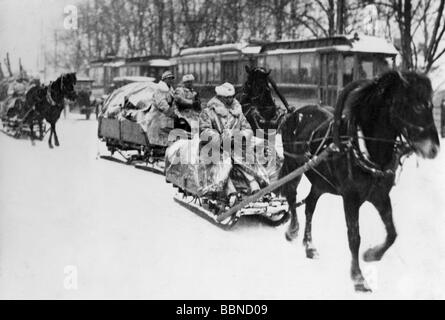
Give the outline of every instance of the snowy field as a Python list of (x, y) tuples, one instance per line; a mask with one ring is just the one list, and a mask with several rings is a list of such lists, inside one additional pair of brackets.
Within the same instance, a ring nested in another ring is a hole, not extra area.
[[(362, 270), (375, 291), (370, 294), (356, 294), (349, 276), (350, 257), (341, 198), (327, 195), (320, 199), (313, 221), (313, 237), (321, 258), (313, 261), (306, 259), (302, 241), (302, 227), (297, 241), (290, 243), (284, 239), (285, 225), (276, 228), (240, 221), (232, 231), (224, 231), (173, 202), (174, 189), (161, 176), (97, 158), (98, 149), (104, 147), (97, 142), (97, 122), (81, 120), (73, 115), (57, 124), (61, 146), (51, 151), (46, 142), (38, 142), (33, 148), (28, 140), (15, 140), (0, 133), (0, 298), (77, 299), (81, 298), (192, 299), (330, 299), (445, 298), (445, 156), (443, 152), (434, 161), (408, 159), (397, 186), (392, 191), (394, 218), (399, 236), (395, 243), (379, 263), (362, 263)], [(361, 252), (383, 241), (385, 233), (378, 214), (370, 204), (362, 206), (360, 220), (362, 241)], [(309, 190), (305, 180), (299, 188), (299, 198), (303, 198)], [(299, 209), (300, 226), (304, 226), (304, 211)], [(77, 288), (73, 286), (77, 277)]]

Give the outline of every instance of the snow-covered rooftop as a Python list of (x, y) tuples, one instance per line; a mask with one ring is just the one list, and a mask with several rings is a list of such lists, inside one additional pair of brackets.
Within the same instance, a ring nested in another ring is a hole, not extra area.
[(243, 54), (257, 54), (261, 53), (276, 54), (281, 54), (297, 52), (310, 52), (328, 50), (356, 52), (371, 53), (379, 53), (389, 55), (397, 55), (398, 51), (392, 43), (383, 38), (371, 36), (354, 34), (354, 36), (347, 36), (341, 35), (327, 38), (300, 40), (287, 40), (272, 42), (266, 42), (262, 44), (250, 44), (246, 42), (234, 43), (194, 48), (189, 48), (181, 50), (179, 56), (184, 56), (204, 54), (234, 52), (239, 52)]
[(364, 35), (359, 35), (358, 37), (354, 37), (350, 39), (352, 47), (351, 47), (350, 51), (354, 52), (377, 53), (387, 54), (392, 55), (396, 55), (399, 53), (393, 44), (385, 39), (377, 37)]
[(154, 82), (155, 80), (156, 79), (152, 77), (136, 76), (123, 76), (121, 77), (116, 77), (112, 80), (115, 81), (121, 81), (138, 82)]
[(225, 44), (209, 46), (204, 47), (190, 48), (182, 49), (180, 52), (180, 56), (190, 55), (197, 54), (202, 54), (218, 52), (231, 51), (240, 51), (244, 48), (248, 46), (248, 44), (246, 43), (228, 43), (230, 44)]

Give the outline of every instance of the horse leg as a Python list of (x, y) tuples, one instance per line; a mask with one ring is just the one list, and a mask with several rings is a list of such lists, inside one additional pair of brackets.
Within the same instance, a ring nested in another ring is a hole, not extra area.
[(387, 195), (379, 199), (376, 197), (370, 201), (375, 207), (378, 211), (381, 218), (384, 224), (387, 233), (386, 238), (384, 243), (375, 247), (369, 249), (365, 252), (364, 256), (364, 260), (368, 262), (373, 261), (379, 261), (387, 250), (390, 248), (395, 241), (397, 235), (393, 221), (391, 201), (389, 195)]
[(58, 146), (60, 145), (59, 142), (56, 130), (56, 123), (54, 123), (54, 132), (55, 146), (59, 147)]
[(296, 208), (296, 196), (297, 198), (296, 188), (298, 184), (302, 177), (299, 177), (297, 182), (291, 182), (286, 186), (285, 195), (289, 208), (289, 212), (291, 219), (288, 229), (285, 234), (287, 241), (291, 241), (297, 238), (299, 229), (299, 225), (298, 220)]
[(365, 279), (362, 274), (359, 264), (359, 249), (360, 245), (359, 222), (359, 210), (361, 203), (357, 194), (348, 194), (343, 197), (344, 207), (347, 226), (347, 230), (349, 246), (351, 253), (352, 257), (351, 268), (351, 277), (353, 281), (354, 285), (356, 291), (367, 292), (371, 291)]
[(50, 124), (50, 133), (48, 141), (49, 148), (53, 148), (52, 142), (52, 138), (54, 129), (52, 124)]
[(42, 140), (43, 140), (44, 135), (43, 124), (43, 120), (39, 120), (39, 139)]
[(33, 120), (31, 119), (28, 123), (28, 124), (30, 127), (30, 137), (32, 145), (35, 146), (35, 139), (36, 137), (34, 131), (33, 124)]
[(318, 200), (321, 195), (319, 191), (312, 186), (309, 194), (305, 200), (305, 214), (306, 218), (304, 235), (303, 244), (305, 246), (307, 259), (314, 259), (318, 258), (318, 253), (312, 242), (312, 233), (311, 231), (313, 214)]

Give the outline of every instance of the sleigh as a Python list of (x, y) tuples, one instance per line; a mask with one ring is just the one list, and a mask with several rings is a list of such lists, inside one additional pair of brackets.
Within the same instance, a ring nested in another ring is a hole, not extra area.
[[(230, 229), (243, 217), (251, 217), (272, 226), (277, 226), (287, 221), (289, 217), (288, 212), (288, 206), (285, 198), (278, 196), (277, 189), (289, 181), (316, 166), (332, 152), (333, 147), (329, 147), (317, 157), (311, 159), (303, 166), (289, 175), (279, 179), (275, 177), (267, 186), (252, 194), (249, 193), (245, 183), (240, 177), (233, 165), (238, 162), (231, 156), (223, 156), (222, 160), (215, 164), (205, 164), (200, 160), (199, 149), (199, 138), (195, 138), (189, 141), (177, 141), (167, 149), (165, 164), (166, 181), (172, 184), (177, 190), (174, 200), (184, 207), (223, 229)], [(229, 177), (235, 185), (238, 195), (235, 203), (229, 204), (223, 187)]]
[(15, 138), (29, 137), (32, 129), (36, 132), (39, 132), (38, 138), (42, 140), (45, 133), (46, 126), (42, 119), (40, 119), (33, 117), (32, 121), (28, 121), (30, 114), (34, 110), (30, 108), (27, 110), (25, 98), (24, 96), (20, 96), (16, 97), (10, 97), (5, 100), (0, 102), (1, 118), (2, 125), (1, 130), (6, 134)]
[[(174, 141), (169, 141), (170, 133), (174, 130), (174, 136), (189, 138), (192, 124), (197, 119), (199, 114), (195, 111), (176, 112), (175, 117), (168, 120), (168, 126), (165, 127), (153, 120), (147, 124), (147, 120), (150, 116), (151, 98), (156, 88), (156, 84), (152, 82), (142, 82), (140, 83), (132, 83), (114, 91), (104, 103), (98, 119), (98, 138), (106, 144), (109, 155), (100, 155), (104, 159), (119, 162), (135, 166), (137, 168), (161, 174), (164, 174), (164, 163), (165, 149)], [(138, 106), (138, 109), (122, 110), (122, 106), (126, 97), (133, 106)], [(153, 128), (154, 122), (157, 127)], [(117, 109), (115, 113), (112, 108)]]

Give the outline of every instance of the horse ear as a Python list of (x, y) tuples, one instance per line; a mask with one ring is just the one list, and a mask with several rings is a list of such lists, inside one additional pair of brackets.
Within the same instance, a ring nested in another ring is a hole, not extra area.
[(251, 71), (251, 67), (250, 69), (249, 65), (245, 65), (245, 71), (249, 74)]
[(270, 69), (266, 72), (267, 76), (269, 76), (270, 75), (272, 70)]
[(378, 86), (379, 90), (382, 94), (388, 90), (390, 90), (396, 86), (407, 86), (408, 82), (401, 72), (396, 70), (392, 70), (390, 71), (385, 73), (375, 80)]

